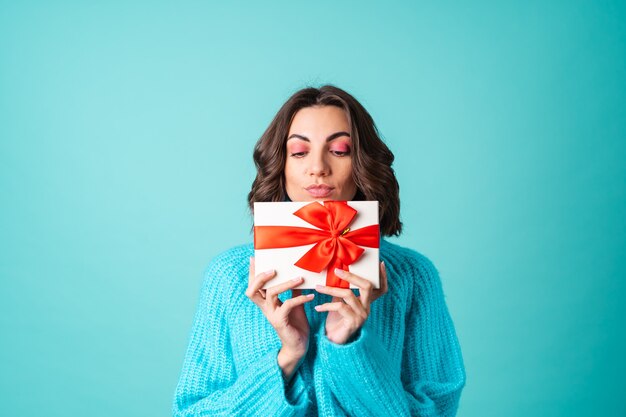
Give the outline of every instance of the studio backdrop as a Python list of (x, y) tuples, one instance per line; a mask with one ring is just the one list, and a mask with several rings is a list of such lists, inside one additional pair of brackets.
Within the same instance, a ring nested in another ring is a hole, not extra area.
[(214, 256), (234, 245), (251, 241), (251, 219), (245, 200), (255, 174), (252, 148), (284, 100), (301, 87), (334, 84), (353, 94), (371, 113), (385, 142), (395, 154), (405, 232), (391, 241), (416, 249), (436, 264), (461, 344), (468, 378), (457, 414), (462, 417), (626, 416), (623, 397), (626, 368), (626, 61), (626, 7), (623, 1), (575, 1), (500, 2), (336, 1), (304, 2), (0, 1), (0, 415), (16, 417), (117, 416), (168, 416), (184, 356), (204, 270)]

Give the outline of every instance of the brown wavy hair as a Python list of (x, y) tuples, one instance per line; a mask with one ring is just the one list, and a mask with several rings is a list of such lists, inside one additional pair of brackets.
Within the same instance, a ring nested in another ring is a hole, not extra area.
[(357, 193), (354, 200), (379, 200), (379, 211), (380, 231), (383, 236), (399, 235), (403, 227), (399, 217), (400, 206), (399, 195), (399, 186), (394, 172), (391, 166), (394, 160), (394, 155), (380, 138), (378, 131), (372, 118), (365, 108), (351, 95), (340, 88), (330, 85), (325, 85), (319, 88), (307, 87), (296, 92), (285, 102), (261, 137), (255, 145), (253, 157), (257, 170), (257, 174), (247, 198), (251, 212), (254, 202), (265, 202), (288, 201), (285, 186), (286, 145), (288, 132), (294, 116), (301, 108), (330, 105), (341, 108), (346, 112), (351, 127), (353, 180), (357, 186)]

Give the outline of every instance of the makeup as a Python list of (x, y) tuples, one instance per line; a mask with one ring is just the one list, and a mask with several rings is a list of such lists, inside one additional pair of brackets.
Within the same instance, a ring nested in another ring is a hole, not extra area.
[(333, 142), (330, 146), (330, 151), (339, 153), (348, 154), (350, 153), (350, 147), (348, 143), (346, 142), (340, 141), (342, 142)]
[(296, 142), (292, 144), (288, 144), (287, 150), (289, 155), (296, 154), (305, 153), (309, 151), (309, 149), (306, 144)]

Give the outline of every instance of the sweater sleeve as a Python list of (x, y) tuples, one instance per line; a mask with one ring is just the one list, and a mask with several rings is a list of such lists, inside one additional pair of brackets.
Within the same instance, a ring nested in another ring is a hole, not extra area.
[(244, 289), (238, 288), (235, 283), (244, 276), (247, 283), (247, 264), (225, 262), (222, 258), (212, 262), (205, 272), (199, 303), (192, 327), (189, 343), (179, 381), (175, 393), (173, 412), (174, 417), (201, 416), (299, 416), (305, 413), (308, 401), (305, 384), (299, 372), (295, 373), (289, 382), (285, 382), (277, 360), (278, 349), (271, 348), (246, 366), (237, 367), (233, 359), (230, 337), (232, 329), (229, 323), (228, 315), (236, 296), (232, 291), (237, 291), (243, 295)]
[(389, 359), (389, 353), (375, 331), (375, 327), (366, 322), (356, 340), (344, 345), (333, 344), (326, 336), (322, 325), (318, 335), (320, 345), (319, 350), (323, 373), (328, 380), (337, 400), (348, 415), (374, 416), (381, 415), (410, 416), (454, 416), (457, 410), (460, 394), (465, 382), (465, 373), (458, 341), (443, 295), (437, 271), (429, 260), (423, 258), (410, 268), (413, 272), (411, 279), (416, 280), (404, 322), (396, 319), (392, 326), (405, 326), (401, 367), (395, 366)]

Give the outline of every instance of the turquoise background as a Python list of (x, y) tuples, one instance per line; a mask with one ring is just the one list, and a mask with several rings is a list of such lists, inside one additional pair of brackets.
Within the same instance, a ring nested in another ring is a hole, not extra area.
[(184, 355), (204, 267), (219, 251), (251, 240), (246, 198), (253, 177), (252, 146), (290, 93), (310, 84), (334, 83), (355, 95), (370, 111), (395, 155), (405, 233), (396, 241), (426, 254), (438, 266), (463, 349), (468, 377), (458, 416), (625, 416), (626, 354), (626, 4), (615, 1), (423, 2), (171, 2), (0, 2), (0, 333), (0, 416), (167, 416)]

